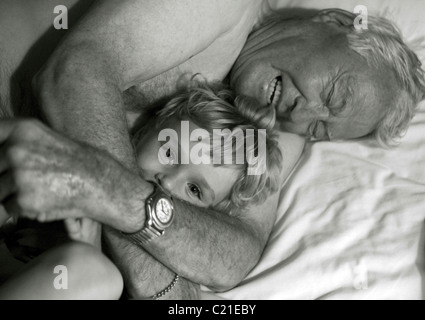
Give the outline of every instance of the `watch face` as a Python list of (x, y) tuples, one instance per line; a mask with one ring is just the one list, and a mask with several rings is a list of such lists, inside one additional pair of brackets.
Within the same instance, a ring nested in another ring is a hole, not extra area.
[(172, 218), (173, 210), (171, 203), (166, 199), (161, 199), (157, 202), (156, 207), (156, 215), (158, 219), (161, 223), (165, 224), (169, 223)]

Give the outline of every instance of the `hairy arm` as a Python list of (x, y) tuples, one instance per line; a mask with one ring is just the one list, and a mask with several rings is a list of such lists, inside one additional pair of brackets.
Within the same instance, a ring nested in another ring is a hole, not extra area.
[[(34, 81), (34, 87), (47, 122), (53, 127), (74, 139), (86, 142), (109, 153), (133, 174), (124, 174), (138, 186), (132, 192), (124, 193), (118, 198), (112, 197), (114, 201), (127, 202), (120, 208), (126, 208), (127, 212), (115, 211), (113, 217), (124, 224), (114, 222), (113, 226), (126, 232), (139, 230), (144, 222), (144, 202), (152, 191), (152, 187), (137, 176), (134, 153), (130, 142), (121, 92), (136, 83), (150, 79), (180, 64), (203, 50), (228, 29), (234, 21), (230, 10), (218, 10), (218, 5), (239, 7), (243, 1), (235, 1), (230, 5), (225, 1), (182, 0), (178, 1), (164, 0), (122, 1), (106, 0), (98, 1), (61, 44)], [(146, 249), (156, 258), (169, 267), (194, 281), (222, 289), (236, 284), (259, 259), (273, 219), (271, 214), (266, 224), (248, 215), (243, 219), (227, 217), (213, 212), (205, 212), (177, 202), (177, 221), (165, 237), (154, 242)], [(139, 280), (132, 269), (135, 254), (145, 264), (156, 263), (141, 250), (135, 253), (135, 248), (125, 237), (116, 235), (106, 228), (105, 236), (117, 261), (124, 261), (121, 269), (128, 283)], [(130, 216), (137, 217), (138, 221), (130, 226), (123, 220)], [(275, 205), (268, 204), (267, 212), (275, 212)], [(223, 276), (234, 280), (223, 282)], [(112, 164), (110, 171), (119, 170)], [(254, 213), (260, 217), (263, 209)], [(116, 196), (116, 189), (110, 192)]]
[[(236, 218), (211, 210), (197, 208), (181, 201), (175, 201), (176, 217), (173, 224), (161, 238), (154, 240), (143, 247), (165, 265), (169, 266), (177, 273), (193, 281), (204, 285), (215, 291), (225, 291), (237, 285), (252, 269), (258, 263), (269, 236), (270, 232), (275, 221), (278, 200), (279, 194), (270, 197), (265, 204), (249, 209)], [(130, 237), (133, 242), (142, 245), (136, 233)], [(176, 241), (180, 245), (176, 251)]]
[[(131, 280), (126, 283), (125, 294), (129, 299), (148, 299), (168, 287), (172, 282), (176, 273), (165, 266), (139, 246), (129, 241), (123, 241), (121, 233), (105, 226), (104, 230), (108, 235), (104, 240), (104, 248), (120, 270), (125, 270), (126, 277)], [(170, 299), (191, 300), (200, 298), (200, 285), (181, 277), (174, 288), (163, 298)]]

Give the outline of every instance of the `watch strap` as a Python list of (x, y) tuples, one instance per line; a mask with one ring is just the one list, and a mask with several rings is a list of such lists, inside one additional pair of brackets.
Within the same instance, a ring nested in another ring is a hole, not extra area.
[(147, 225), (138, 233), (139, 239), (142, 243), (147, 244), (154, 239), (160, 237), (165, 232), (162, 232), (156, 229), (152, 226), (151, 225)]

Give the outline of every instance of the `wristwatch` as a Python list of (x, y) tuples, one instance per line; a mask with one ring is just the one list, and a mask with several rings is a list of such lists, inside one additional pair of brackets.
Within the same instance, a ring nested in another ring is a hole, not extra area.
[(173, 221), (174, 217), (174, 208), (172, 198), (165, 193), (160, 187), (156, 186), (153, 194), (147, 199), (146, 204), (146, 220), (144, 228), (138, 232), (138, 239), (144, 243), (148, 243), (154, 239), (159, 237), (163, 235), (168, 227), (170, 227)]

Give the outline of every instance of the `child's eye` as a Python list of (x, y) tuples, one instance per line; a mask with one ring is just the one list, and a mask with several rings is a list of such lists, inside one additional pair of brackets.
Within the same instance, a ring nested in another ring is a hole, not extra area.
[(188, 187), (190, 194), (198, 198), (199, 199), (201, 199), (201, 192), (200, 190), (196, 185), (192, 184), (188, 184)]

